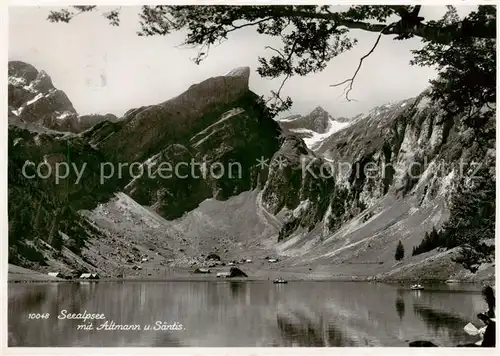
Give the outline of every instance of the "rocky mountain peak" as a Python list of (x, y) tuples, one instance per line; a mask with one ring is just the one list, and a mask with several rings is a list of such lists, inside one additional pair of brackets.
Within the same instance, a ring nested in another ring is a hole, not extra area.
[(39, 71), (31, 65), (20, 61), (10, 61), (8, 68), (8, 79), (9, 84), (15, 87), (20, 88), (30, 93), (34, 96), (41, 93), (45, 94), (55, 89), (49, 75), (43, 70)]
[(308, 115), (329, 115), (329, 113), (324, 109), (320, 106), (318, 106)]
[(295, 132), (298, 130), (306, 130), (321, 134), (325, 133), (328, 129), (332, 120), (331, 115), (325, 110), (319, 106), (312, 111), (308, 114), (304, 116), (300, 115), (294, 115), (284, 119), (280, 121), (282, 127)]
[(105, 120), (112, 121), (116, 121), (117, 117), (111, 114), (103, 115), (88, 115), (80, 116), (79, 117), (70, 100), (64, 92), (54, 87), (51, 77), (43, 70), (38, 70), (33, 66), (27, 63), (20, 61), (10, 61), (8, 64), (8, 102), (9, 106), (8, 115), (10, 124), (24, 127), (29, 126), (33, 129), (35, 125), (38, 129), (47, 129), (59, 131), (80, 132), (89, 128), (95, 124)]
[(322, 107), (318, 106), (308, 115), (305, 117), (308, 118), (311, 123), (311, 129), (316, 132), (319, 133), (325, 133), (329, 127), (329, 123), (331, 119), (331, 115), (325, 110)]
[(35, 91), (41, 93), (48, 93), (50, 90), (55, 89), (53, 85), (52, 81), (50, 77), (45, 71), (41, 70), (38, 74), (35, 80), (31, 82), (30, 87)]
[(9, 78), (19, 78), (25, 81), (26, 84), (28, 84), (32, 81), (35, 80), (38, 75), (38, 70), (33, 66), (24, 62), (20, 61), (9, 61), (8, 66), (8, 74)]
[(244, 78), (248, 81), (250, 74), (250, 67), (246, 66), (242, 66), (244, 67), (238, 67), (231, 70), (225, 74), (225, 76), (234, 77), (240, 77)]
[[(237, 102), (246, 103), (255, 101), (255, 94), (251, 93), (248, 86), (250, 71), (250, 67), (239, 67), (228, 72), (224, 75), (212, 77), (188, 87), (186, 91), (175, 97), (159, 104), (128, 110), (123, 118), (123, 129), (113, 137), (112, 143), (108, 143), (118, 156), (124, 155), (129, 159), (140, 159), (142, 155), (174, 137), (179, 137), (202, 127), (204, 120), (214, 119), (210, 117), (205, 117), (203, 113), (224, 113), (219, 111), (230, 109)], [(127, 139), (131, 133), (140, 137), (132, 148), (128, 143)], [(166, 134), (158, 134), (159, 131)]]

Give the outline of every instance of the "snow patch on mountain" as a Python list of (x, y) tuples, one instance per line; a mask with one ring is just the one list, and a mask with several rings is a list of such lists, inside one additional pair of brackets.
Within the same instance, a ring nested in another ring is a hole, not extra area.
[(26, 79), (21, 77), (9, 76), (8, 79), (8, 83), (13, 85), (16, 86), (24, 86), (26, 83)]
[(318, 133), (312, 130), (302, 129), (290, 130), (293, 132), (301, 132), (310, 134), (310, 137), (304, 138), (304, 142), (309, 149), (313, 150), (317, 149), (322, 142), (329, 137), (335, 133), (349, 126), (351, 124), (348, 122), (343, 122), (345, 123), (338, 122), (334, 120), (329, 120), (327, 130), (325, 133)]
[(277, 119), (280, 121), (283, 122), (289, 122), (301, 117), (301, 115), (300, 115), (296, 114), (298, 115), (293, 115)]
[(56, 119), (60, 119), (61, 120), (71, 116), (72, 114), (71, 112), (67, 111), (66, 111), (62, 113), (57, 116)]
[(14, 110), (12, 110), (12, 112), (14, 115), (19, 116), (24, 108), (22, 107), (19, 108)]
[(43, 93), (40, 93), (36, 95), (35, 98), (32, 99), (27, 102), (26, 103), (25, 105), (27, 106), (32, 104), (39, 100), (44, 96)]

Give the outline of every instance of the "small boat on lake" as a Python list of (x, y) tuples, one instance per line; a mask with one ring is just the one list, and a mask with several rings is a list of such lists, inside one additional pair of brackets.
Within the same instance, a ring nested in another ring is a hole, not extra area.
[(277, 278), (279, 279), (276, 279), (272, 282), (275, 284), (286, 284), (289, 282), (287, 281), (282, 278)]
[(410, 289), (413, 290), (422, 290), (425, 288), (421, 285), (419, 284), (415, 284), (411, 286)]

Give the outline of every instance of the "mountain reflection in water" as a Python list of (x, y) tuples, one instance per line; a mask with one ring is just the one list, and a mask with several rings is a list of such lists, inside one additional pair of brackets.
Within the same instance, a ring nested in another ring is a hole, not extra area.
[[(469, 321), (475, 323), (477, 314), (485, 308), (478, 290), (451, 291), (444, 284), (435, 290), (431, 288), (417, 293), (386, 284), (351, 282), (291, 282), (286, 285), (275, 285), (268, 281), (258, 282), (224, 281), (212, 282), (161, 282), (85, 283), (9, 284), (8, 346), (158, 346), (236, 347), (301, 346), (325, 347), (344, 346), (407, 346), (406, 340), (429, 340), (441, 346), (448, 346), (475, 341), (462, 330)], [(93, 330), (77, 330), (82, 321), (56, 318), (63, 309), (71, 313), (103, 313), (107, 321), (122, 325), (141, 324), (141, 330), (95, 330), (104, 320), (87, 321), (93, 324)], [(144, 330), (144, 325), (153, 325), (157, 322), (168, 324), (183, 324), (182, 330)], [(29, 320), (28, 313), (51, 313), (49, 320)]]

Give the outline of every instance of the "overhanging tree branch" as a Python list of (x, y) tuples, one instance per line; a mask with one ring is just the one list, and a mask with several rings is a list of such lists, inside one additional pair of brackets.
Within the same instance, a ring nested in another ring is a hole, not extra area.
[[(339, 83), (330, 85), (330, 87), (337, 87), (341, 85), (349, 83), (347, 87), (347, 91), (344, 90), (346, 99), (346, 100), (350, 102), (354, 99), (349, 98), (349, 94), (353, 87), (353, 84), (356, 77), (360, 70), (363, 63), (364, 59), (371, 55), (377, 46), (381, 38), (383, 30), (381, 30), (373, 46), (368, 53), (361, 57), (360, 61), (356, 70), (354, 74), (351, 78), (345, 80)], [(383, 29), (393, 26), (396, 24), (392, 24), (387, 26)]]
[(270, 46), (264, 47), (273, 51), (277, 53), (284, 61), (288, 67), (288, 72), (281, 84), (277, 92), (271, 91), (271, 97), (266, 101), (266, 105), (272, 100), (274, 99), (274, 103), (271, 105), (271, 109), (277, 111), (281, 111), (286, 110), (290, 107), (292, 103), (290, 98), (288, 97), (284, 99), (281, 96), (281, 91), (287, 81), (291, 78), (293, 70), (292, 62), (292, 57), (295, 52), (295, 49), (298, 41), (296, 39), (293, 44), (290, 51), (289, 55), (285, 57), (285, 55), (280, 51)]
[[(203, 60), (212, 45), (227, 40), (228, 34), (239, 29), (253, 27), (258, 34), (281, 38), (283, 46), (272, 50), (276, 53), (269, 58), (259, 57), (258, 75), (265, 78), (285, 78), (278, 92), (273, 92), (276, 102), (280, 102), (279, 94), (285, 82), (293, 75), (304, 76), (322, 71), (332, 59), (349, 50), (357, 43), (350, 30), (360, 30), (379, 33), (372, 50), (361, 58), (353, 77), (331, 86), (346, 85), (344, 93), (350, 102), (354, 99), (348, 97), (364, 61), (376, 48), (382, 36), (391, 36), (398, 41), (419, 36), (425, 45), (423, 49), (412, 52), (417, 56), (409, 63), (425, 66), (436, 65), (440, 73), (440, 80), (431, 82), (434, 94), (450, 112), (465, 111), (470, 97), (476, 102), (494, 102), (496, 77), (495, 73), (496, 19), (496, 8), (492, 5), (481, 5), (461, 20), (453, 6), (448, 7), (448, 11), (440, 20), (424, 22), (424, 18), (419, 16), (421, 5), (383, 5), (379, 6), (353, 5), (342, 11), (329, 6), (304, 5), (256, 6), (180, 6), (161, 5), (157, 6), (143, 6), (140, 15), (140, 35), (147, 36), (166, 35), (179, 30), (185, 31), (184, 45), (201, 47), (196, 60)], [(50, 13), (49, 20), (53, 22), (68, 22), (80, 13), (94, 10), (95, 6), (76, 6)], [(392, 16), (397, 16), (400, 20), (387, 25)], [(118, 18), (113, 14), (107, 19), (114, 22)], [(481, 93), (484, 87), (487, 93)]]
[[(303, 10), (301, 6), (252, 6), (253, 20), (246, 26), (250, 26), (273, 19), (284, 18), (288, 19), (292, 18), (326, 20), (333, 22), (339, 27), (343, 26), (348, 28), (380, 33), (384, 35), (400, 35), (407, 31), (411, 31), (412, 35), (441, 44), (450, 44), (458, 36), (462, 36), (491, 39), (496, 38), (496, 19), (476, 22), (470, 22), (466, 20), (441, 27), (431, 23), (424, 23), (420, 21), (416, 23), (410, 23), (409, 19), (424, 20), (417, 16), (421, 6), (417, 5), (410, 14), (407, 6), (388, 6), (394, 13), (401, 17), (400, 26), (386, 28), (387, 24), (378, 23), (374, 24), (367, 22), (350, 19), (340, 12), (332, 12), (325, 8), (315, 12)], [(51, 11), (48, 19), (53, 22), (68, 22), (76, 15), (64, 9), (60, 11)], [(144, 12), (154, 14), (156, 10), (162, 15), (168, 14), (168, 9), (180, 8), (183, 6), (143, 6)], [(96, 6), (77, 6), (76, 8), (81, 13), (95, 10)], [(226, 11), (229, 6), (217, 6), (221, 12)], [(172, 29), (180, 29), (173, 25)], [(237, 16), (231, 20), (238, 20)], [(160, 22), (166, 20), (162, 17)], [(153, 15), (150, 19), (156, 19)], [(168, 31), (162, 33), (168, 34)]]
[[(483, 23), (474, 23), (465, 21), (444, 26), (438, 26), (422, 23), (412, 24), (410, 30), (413, 35), (431, 41), (442, 44), (450, 44), (455, 37), (465, 35), (469, 37), (488, 38), (496, 38), (496, 21), (492, 19)], [(344, 26), (350, 29), (358, 29), (373, 32), (377, 32), (386, 35), (401, 35), (403, 29), (407, 28), (404, 17), (400, 23), (404, 26), (387, 27), (387, 24), (371, 24), (366, 22), (349, 20), (342, 17), (342, 13), (314, 13), (297, 10), (278, 12), (272, 15), (273, 18), (280, 17), (293, 17), (315, 19), (331, 20), (338, 26)], [(398, 7), (401, 13), (401, 7)]]

